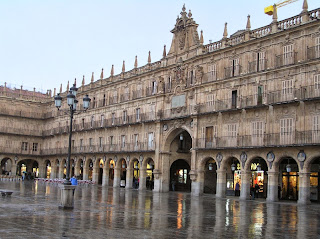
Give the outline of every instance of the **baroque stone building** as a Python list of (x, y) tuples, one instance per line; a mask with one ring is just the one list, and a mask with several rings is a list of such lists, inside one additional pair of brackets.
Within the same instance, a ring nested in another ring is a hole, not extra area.
[[(132, 70), (126, 71), (124, 61), (121, 74), (115, 75), (112, 67), (110, 76), (105, 78), (102, 72), (99, 80), (94, 81), (93, 75), (89, 85), (83, 80), (78, 92), (80, 99), (87, 93), (91, 99), (90, 109), (75, 116), (74, 121), (72, 144), (71, 174), (107, 186), (120, 187), (120, 183), (128, 189), (136, 186), (139, 178), (139, 190), (151, 189), (157, 192), (167, 192), (171, 190), (191, 191), (195, 195), (214, 193), (218, 198), (234, 194), (235, 184), (240, 183), (240, 199), (250, 198), (250, 188), (255, 185), (259, 196), (268, 200), (291, 199), (303, 203), (320, 200), (320, 60), (320, 8), (310, 11), (305, 0), (301, 13), (288, 19), (278, 21), (275, 10), (270, 25), (251, 30), (249, 15), (245, 30), (240, 30), (228, 37), (226, 23), (222, 40), (204, 45), (202, 30), (198, 36), (198, 25), (184, 6), (172, 30), (173, 38), (168, 54), (164, 46), (163, 59), (152, 63), (150, 54), (146, 65), (138, 68), (137, 59)], [(46, 95), (17, 89), (10, 89), (5, 85), (1, 87), (0, 142), (1, 174), (20, 175), (25, 171), (42, 178), (64, 178), (69, 130), (69, 117), (56, 109), (50, 90)], [(66, 99), (69, 83), (65, 93), (60, 87), (60, 93), (64, 100), (61, 108), (67, 108)]]

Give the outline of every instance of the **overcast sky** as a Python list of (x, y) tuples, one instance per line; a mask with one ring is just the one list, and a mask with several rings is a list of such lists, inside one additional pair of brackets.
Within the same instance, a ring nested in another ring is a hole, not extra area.
[[(159, 1), (149, 0), (120, 0), (116, 1), (106, 0), (0, 0), (0, 86), (5, 82), (12, 87), (19, 88), (21, 84), (25, 89), (34, 89), (44, 92), (48, 89), (59, 88), (62, 82), (64, 92), (68, 81), (73, 82), (75, 77), (79, 86), (82, 80), (82, 76), (85, 75), (86, 84), (90, 82), (92, 71), (95, 75), (95, 81), (99, 78), (102, 68), (104, 68), (104, 76), (109, 77), (111, 65), (115, 65), (115, 74), (121, 73), (122, 61), (126, 60), (126, 71), (133, 69), (135, 56), (138, 55), (138, 66), (146, 65), (149, 51), (151, 51), (152, 62), (160, 60), (163, 52), (163, 45), (166, 44), (169, 51), (172, 38), (172, 29), (184, 3), (187, 10), (191, 9), (195, 21), (199, 24), (198, 31), (203, 30), (205, 44), (209, 44), (209, 40), (216, 41), (221, 40), (223, 33), (224, 23), (228, 21), (228, 35), (232, 34), (238, 30), (245, 28), (248, 13), (251, 15), (251, 30), (267, 25), (272, 21), (272, 17), (264, 14), (264, 7), (272, 5), (275, 0), (228, 0), (222, 1), (210, 0), (206, 1), (198, 0), (163, 0)], [(302, 9), (303, 0), (298, 1), (278, 9), (278, 19), (281, 20), (299, 14)], [(309, 10), (320, 7), (319, 0), (308, 0)]]

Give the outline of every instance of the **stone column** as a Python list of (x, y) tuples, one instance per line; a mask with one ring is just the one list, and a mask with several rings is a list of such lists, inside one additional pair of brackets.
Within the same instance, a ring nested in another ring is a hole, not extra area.
[(80, 175), (80, 166), (75, 166), (75, 175), (78, 176)]
[(46, 176), (46, 165), (44, 165), (40, 164), (39, 167), (39, 178), (45, 178)]
[(61, 162), (59, 168), (58, 172), (58, 176), (59, 178), (63, 178), (63, 172), (64, 168), (61, 164)]
[(204, 171), (202, 170), (198, 170), (196, 175), (191, 175), (190, 173), (190, 179), (192, 180), (191, 189), (191, 194), (194, 196), (199, 196), (203, 194), (204, 186)]
[(88, 180), (89, 178), (89, 166), (86, 167), (84, 163), (83, 167), (84, 165), (83, 170), (83, 180)]
[(98, 166), (94, 163), (93, 171), (92, 176), (92, 181), (98, 183), (99, 175), (99, 171), (100, 169), (98, 164)]
[(142, 168), (140, 168), (139, 183), (139, 190), (146, 190), (146, 168), (144, 167)]
[(11, 170), (11, 175), (17, 175), (17, 164), (16, 163), (12, 163)]
[(58, 206), (64, 209), (72, 209), (74, 206), (74, 191), (76, 187), (77, 186), (69, 185), (59, 184), (59, 186), (61, 190), (61, 204), (62, 205)]
[(268, 172), (268, 184), (267, 197), (267, 201), (270, 202), (274, 202), (279, 200), (278, 197), (278, 189), (279, 181), (279, 172)]
[(109, 184), (109, 167), (104, 167), (103, 169), (102, 182), (102, 186), (108, 186)]
[(131, 168), (127, 167), (126, 180), (126, 189), (131, 189), (133, 185), (133, 168)]
[(56, 165), (52, 165), (51, 168), (51, 174), (50, 178), (53, 179), (57, 177), (57, 166)]
[[(155, 180), (154, 186), (154, 190), (152, 191), (159, 192), (169, 192), (170, 176), (170, 165), (169, 160), (170, 154), (168, 153), (163, 153), (160, 155), (162, 164), (161, 167), (161, 171), (160, 171), (154, 170)], [(156, 178), (157, 176), (158, 173), (159, 179)]]
[(304, 172), (299, 172), (299, 183), (298, 200), (298, 204), (310, 204), (310, 173)]
[(153, 192), (160, 192), (161, 190), (161, 183), (160, 176), (161, 178), (161, 173), (159, 169), (155, 169), (153, 170), (154, 178), (154, 187)]
[(115, 188), (119, 188), (120, 186), (120, 179), (121, 181), (120, 174), (120, 168), (114, 168), (114, 174), (113, 187)]
[(226, 170), (219, 169), (218, 171), (217, 169), (217, 190), (216, 197), (221, 198), (226, 196), (226, 181), (227, 183), (226, 176)]
[(245, 200), (250, 199), (250, 186), (251, 172), (241, 171), (241, 184), (240, 199)]

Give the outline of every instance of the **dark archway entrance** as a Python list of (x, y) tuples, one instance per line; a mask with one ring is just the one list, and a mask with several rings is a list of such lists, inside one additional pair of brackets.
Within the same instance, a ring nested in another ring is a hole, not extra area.
[(189, 165), (185, 160), (179, 159), (178, 159), (171, 165), (170, 172), (170, 183), (169, 187), (171, 191), (183, 191), (190, 192), (191, 188), (191, 182), (189, 174), (190, 170), (190, 166)]
[(215, 161), (211, 158), (209, 158), (206, 162), (204, 172), (204, 193), (212, 194), (216, 194), (217, 172), (216, 174), (217, 166), (217, 165)]
[(279, 170), (282, 177), (281, 193), (280, 198), (280, 199), (289, 200), (298, 200), (299, 179), (299, 170), (298, 165), (294, 159), (290, 157), (286, 157), (281, 160), (280, 166)]
[(11, 175), (11, 171), (12, 163), (11, 159), (7, 158), (4, 158), (1, 162), (0, 174), (7, 175)]
[(314, 202), (320, 202), (320, 163), (320, 157), (318, 157), (314, 159), (311, 165), (310, 174), (310, 200)]
[(250, 193), (252, 197), (253, 191), (254, 193), (254, 198), (266, 198), (267, 196), (267, 184), (268, 180), (267, 175), (268, 168), (266, 163), (264, 159), (259, 157), (255, 157), (251, 162), (250, 167), (251, 172), (250, 189), (251, 187)]

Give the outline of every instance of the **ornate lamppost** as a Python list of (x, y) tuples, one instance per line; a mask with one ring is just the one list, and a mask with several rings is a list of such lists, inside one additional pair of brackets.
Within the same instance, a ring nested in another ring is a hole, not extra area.
[[(77, 105), (78, 101), (76, 98), (78, 88), (77, 88), (75, 84), (73, 84), (67, 96), (67, 103), (69, 107), (70, 108), (63, 111), (61, 112), (63, 112), (70, 115), (69, 141), (68, 147), (67, 168), (66, 174), (66, 178), (63, 184), (66, 187), (61, 187), (62, 191), (62, 196), (61, 194), (62, 202), (62, 207), (65, 208), (73, 208), (73, 192), (74, 188), (71, 186), (70, 177), (70, 171), (71, 151), (72, 133), (73, 115), (77, 112), (81, 112), (85, 111), (89, 108), (91, 99), (90, 99), (87, 94), (83, 99), (83, 110), (77, 110)], [(62, 98), (59, 93), (54, 97), (55, 103), (55, 105), (59, 111), (62, 104)], [(70, 196), (70, 192), (67, 191), (73, 190), (72, 191), (71, 195), (72, 199), (72, 203), (71, 205)], [(63, 194), (66, 193), (65, 195)]]

